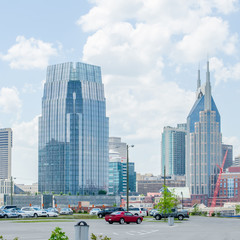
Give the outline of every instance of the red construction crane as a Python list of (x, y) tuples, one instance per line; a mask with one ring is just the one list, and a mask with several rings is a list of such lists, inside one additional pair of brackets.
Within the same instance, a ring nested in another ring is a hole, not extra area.
[(224, 157), (222, 164), (222, 167), (220, 167), (217, 163), (217, 165), (220, 170), (217, 181), (214, 193), (213, 199), (211, 205), (210, 211), (209, 212), (209, 216), (212, 216), (212, 214), (214, 211), (215, 205), (216, 207), (216, 201), (219, 190), (221, 177), (223, 170), (224, 165), (227, 157), (228, 149), (227, 150)]

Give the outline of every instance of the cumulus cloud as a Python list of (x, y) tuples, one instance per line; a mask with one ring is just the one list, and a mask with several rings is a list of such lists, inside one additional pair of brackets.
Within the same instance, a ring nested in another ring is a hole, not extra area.
[(11, 88), (4, 87), (0, 89), (0, 111), (4, 112), (5, 113), (19, 113), (21, 109), (22, 105), (21, 101), (19, 97), (19, 93), (17, 89), (15, 87)]
[(26, 121), (13, 124), (13, 146), (12, 155), (13, 155), (12, 159), (14, 168), (13, 169), (13, 176), (16, 177), (16, 182), (21, 183), (30, 184), (37, 181), (38, 151), (38, 144), (37, 146), (38, 140), (38, 115), (30, 121)]
[(31, 38), (27, 39), (23, 36), (18, 36), (16, 39), (16, 44), (9, 48), (7, 54), (1, 54), (0, 57), (1, 59), (10, 63), (10, 67), (14, 69), (32, 69), (36, 68), (45, 69), (48, 64), (49, 59), (52, 55), (53, 56), (57, 55), (57, 49), (53, 47), (51, 43), (43, 42), (42, 40), (38, 40), (34, 38)]
[[(141, 155), (134, 159), (142, 159), (145, 154), (145, 160), (160, 161), (160, 155), (150, 152), (153, 145), (160, 150), (161, 133), (164, 126), (169, 125), (174, 126), (178, 123), (184, 122), (194, 102), (194, 93), (183, 89), (172, 79), (167, 78), (164, 72), (167, 67), (169, 71), (181, 72), (181, 64), (198, 62), (206, 58), (207, 54), (224, 54), (230, 56), (235, 55), (238, 41), (238, 36), (230, 31), (229, 24), (223, 15), (236, 11), (237, 0), (181, 0), (163, 0), (159, 1), (131, 0), (127, 1), (93, 0), (94, 5), (87, 14), (81, 16), (77, 23), (85, 31), (90, 33), (83, 50), (83, 61), (102, 66), (103, 78), (106, 94), (108, 115), (110, 116), (110, 134), (116, 136), (122, 136), (124, 140), (140, 144), (146, 143), (146, 152), (142, 151)], [(155, 168), (155, 173), (160, 171)]]
[(203, 59), (208, 53), (212, 56), (219, 52), (223, 52), (229, 55), (231, 55), (235, 52), (236, 48), (235, 46), (237, 41), (237, 37), (235, 34), (233, 35), (230, 34), (228, 24), (220, 18), (212, 17), (206, 17), (201, 19), (198, 26), (192, 31), (184, 36), (182, 40), (177, 43), (175, 50), (173, 54), (179, 61), (192, 62), (196, 62), (200, 59)]
[(233, 65), (225, 66), (223, 60), (215, 57), (214, 57), (210, 59), (211, 67), (214, 73), (215, 83), (216, 86), (222, 82), (226, 82), (230, 80), (240, 81), (240, 62), (237, 63)]

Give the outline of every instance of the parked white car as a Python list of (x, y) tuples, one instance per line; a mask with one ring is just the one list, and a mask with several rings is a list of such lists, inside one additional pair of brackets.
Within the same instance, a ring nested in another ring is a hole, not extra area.
[(58, 217), (59, 214), (50, 210), (46, 210), (47, 214), (47, 217)]
[(94, 208), (90, 210), (89, 214), (92, 215), (97, 215), (98, 212), (102, 210), (99, 208)]
[(142, 211), (141, 208), (137, 207), (130, 207), (128, 211), (132, 213), (134, 215), (143, 216), (141, 217), (147, 216), (147, 212), (146, 211)]
[(28, 214), (32, 217), (36, 217), (34, 218), (39, 217), (47, 217), (47, 212), (44, 210), (39, 208), (27, 207), (23, 207), (21, 210), (27, 213), (30, 213)]

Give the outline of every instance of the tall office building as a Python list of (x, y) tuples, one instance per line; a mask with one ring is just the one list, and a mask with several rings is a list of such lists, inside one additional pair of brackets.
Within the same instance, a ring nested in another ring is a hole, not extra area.
[(106, 103), (104, 95), (104, 87), (102, 83), (100, 67), (82, 63), (73, 63), (69, 62), (48, 67), (47, 72), (46, 82), (44, 86), (44, 92), (42, 100), (42, 115), (39, 119), (39, 171), (38, 188), (40, 192), (47, 192), (79, 194), (97, 194), (99, 190), (107, 190), (108, 178), (108, 148), (109, 126), (108, 119), (106, 116)]
[[(121, 143), (121, 138), (115, 137), (110, 137), (109, 140), (109, 185), (108, 194), (111, 195), (118, 195), (122, 193), (125, 194), (127, 189), (127, 161), (126, 157), (127, 153), (127, 144), (122, 142)], [(134, 162), (129, 162), (129, 191), (132, 192), (136, 192), (136, 177), (135, 166)]]
[(238, 156), (236, 156), (233, 163), (233, 166), (240, 166), (240, 155)]
[(223, 169), (225, 170), (230, 167), (232, 166), (233, 162), (233, 147), (232, 145), (222, 144), (222, 157), (224, 158), (226, 151), (228, 150), (227, 156), (225, 162)]
[(164, 129), (162, 134), (161, 159), (161, 163), (162, 175), (164, 175), (164, 165), (165, 167), (167, 176), (180, 175), (185, 175), (185, 148), (186, 124), (179, 124), (178, 123), (177, 128), (169, 127), (170, 126), (164, 127)]
[(222, 137), (221, 130), (220, 115), (211, 94), (211, 90), (209, 66), (209, 62), (207, 62), (206, 83), (201, 86), (200, 73), (200, 69), (198, 72), (197, 91), (195, 103), (190, 112), (187, 118), (187, 133), (186, 156), (186, 185), (190, 188), (191, 194), (204, 194), (210, 197), (213, 195), (217, 178), (217, 174), (220, 172), (216, 164), (221, 165), (222, 161)]
[(11, 165), (12, 147), (12, 130), (9, 128), (3, 128), (5, 129), (0, 129), (0, 179), (10, 179), (11, 175)]

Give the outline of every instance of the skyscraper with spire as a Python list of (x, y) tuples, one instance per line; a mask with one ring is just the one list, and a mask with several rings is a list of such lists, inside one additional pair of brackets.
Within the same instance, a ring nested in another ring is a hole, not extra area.
[(198, 69), (198, 75), (196, 96), (196, 100), (187, 118), (186, 159), (186, 184), (190, 189), (191, 194), (202, 194), (207, 195), (212, 198), (217, 180), (217, 175), (219, 172), (217, 165), (221, 165), (222, 159), (222, 144), (221, 146), (222, 139), (220, 115), (211, 94), (211, 86), (210, 79), (209, 62), (207, 62), (206, 83), (201, 86), (200, 71)]

